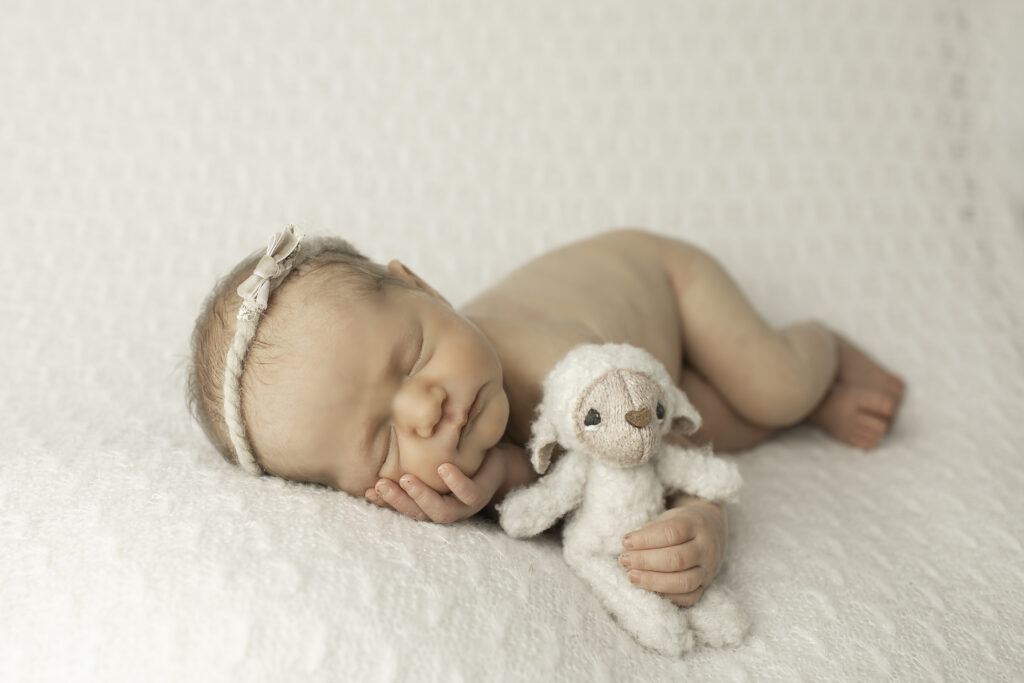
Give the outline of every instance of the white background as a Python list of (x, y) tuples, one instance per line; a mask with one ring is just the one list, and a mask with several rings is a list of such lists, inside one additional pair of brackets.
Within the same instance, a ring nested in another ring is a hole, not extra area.
[[(1024, 82), (1024, 10), (1016, 1), (690, 2), (156, 2), (2, 0), (0, 20), (0, 676), (4, 680), (501, 680), (586, 680), (1008, 679), (1024, 667), (1022, 397), (1024, 393)], [(555, 538), (513, 542), (488, 523), (418, 524), (334, 492), (246, 476), (224, 464), (189, 421), (183, 401), (191, 321), (216, 278), (288, 223), (343, 236), (377, 260), (400, 257), (457, 304), (521, 262), (554, 246), (615, 226), (639, 226), (702, 244), (721, 258), (773, 323), (818, 316), (852, 336), (908, 380), (909, 391), (899, 424), (882, 448), (866, 456), (803, 427), (736, 459), (746, 482), (740, 505), (729, 506), (730, 541), (724, 574), (753, 617), (752, 634), (736, 651), (700, 651), (678, 663), (643, 650), (624, 634), (562, 562)]]

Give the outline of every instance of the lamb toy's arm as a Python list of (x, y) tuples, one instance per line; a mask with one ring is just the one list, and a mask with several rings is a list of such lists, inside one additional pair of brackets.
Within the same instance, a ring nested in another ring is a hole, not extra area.
[(586, 478), (586, 456), (569, 450), (557, 460), (549, 472), (532, 484), (514, 489), (496, 507), (499, 514), (499, 523), (509, 535), (518, 538), (534, 536), (548, 529), (560, 518), (580, 505)]
[(655, 464), (655, 469), (664, 486), (708, 500), (734, 502), (738, 499), (737, 492), (741, 485), (742, 480), (735, 464), (713, 456), (709, 448), (698, 448), (686, 449), (670, 444), (663, 444)]

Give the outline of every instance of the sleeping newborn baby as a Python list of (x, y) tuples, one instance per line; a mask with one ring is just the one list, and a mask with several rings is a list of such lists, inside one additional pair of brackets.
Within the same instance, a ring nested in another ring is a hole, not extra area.
[[(703, 426), (691, 439), (725, 453), (746, 450), (787, 427), (808, 421), (840, 440), (865, 450), (875, 447), (889, 429), (903, 394), (903, 382), (842, 336), (818, 322), (799, 322), (775, 330), (758, 315), (729, 275), (710, 255), (690, 244), (643, 230), (618, 229), (537, 256), (458, 309), (397, 259), (383, 266), (367, 259), (341, 238), (303, 237), (290, 228), (272, 237), (268, 250), (251, 255), (217, 284), (205, 303), (193, 332), (189, 399), (192, 413), (223, 457), (250, 472), (325, 485), (421, 520), (450, 523), (480, 513), (491, 515), (508, 490), (536, 479), (525, 448), (544, 376), (572, 348), (583, 343), (627, 343), (647, 350), (663, 364), (703, 417)], [(726, 518), (720, 505), (682, 494), (672, 497), (663, 516), (625, 536), (620, 561), (631, 581), (685, 607), (696, 603), (719, 570), (726, 537)]]

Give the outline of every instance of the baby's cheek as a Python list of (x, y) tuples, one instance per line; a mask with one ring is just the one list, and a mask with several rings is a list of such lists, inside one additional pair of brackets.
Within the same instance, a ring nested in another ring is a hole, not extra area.
[(507, 429), (510, 413), (510, 405), (506, 394), (502, 391), (490, 401), (485, 412), (480, 415), (478, 419), (483, 422), (480, 436), (484, 438), (486, 448), (490, 448), (499, 442)]

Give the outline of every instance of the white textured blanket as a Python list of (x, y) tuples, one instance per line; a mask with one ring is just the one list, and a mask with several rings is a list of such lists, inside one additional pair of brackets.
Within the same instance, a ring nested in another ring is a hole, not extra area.
[[(704, 0), (686, 3), (581, 1), (247, 3), (7, 0), (0, 11), (0, 510), (0, 680), (681, 680), (999, 680), (1024, 671), (1024, 303), (1024, 8), (1011, 0), (813, 1)], [(182, 378), (192, 320), (213, 280), (292, 221), (311, 231), (340, 233), (377, 259), (402, 258), (456, 303), (545, 249), (615, 225), (637, 225), (697, 242), (718, 254), (772, 322), (819, 316), (852, 336), (905, 376), (910, 390), (898, 426), (881, 448), (867, 456), (803, 428), (735, 459), (745, 480), (742, 501), (729, 507), (730, 538), (724, 575), (753, 618), (743, 646), (672, 661), (638, 648), (564, 564), (555, 537), (516, 542), (484, 520), (446, 526), (418, 523), (328, 490), (245, 476), (223, 463), (186, 416)]]

